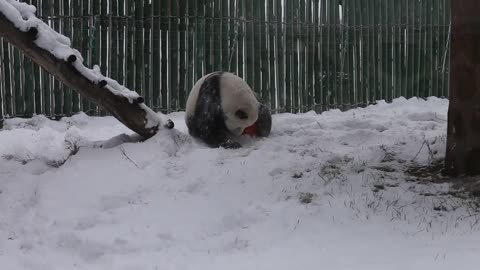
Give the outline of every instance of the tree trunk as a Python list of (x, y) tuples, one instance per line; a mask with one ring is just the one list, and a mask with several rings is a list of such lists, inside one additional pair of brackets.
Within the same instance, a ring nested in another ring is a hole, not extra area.
[(480, 0), (451, 0), (452, 10), (452, 32), (451, 55), (450, 94), (450, 102), (448, 114), (448, 132), (445, 166), (445, 172), (451, 176), (474, 175), (480, 174), (480, 16)]
[[(155, 115), (153, 111), (143, 104), (141, 98), (136, 102), (131, 103), (126, 97), (115, 94), (105, 88), (105, 84), (92, 82), (85, 77), (79, 72), (69, 63), (63, 60), (57, 58), (49, 52), (37, 46), (34, 42), (37, 34), (36, 31), (24, 32), (16, 28), (13, 23), (9, 20), (0, 12), (0, 36), (22, 51), (28, 57), (67, 86), (75, 90), (80, 94), (102, 107), (129, 128), (144, 137), (148, 138), (154, 135), (158, 129), (160, 123), (158, 115)], [(152, 116), (155, 125), (151, 126), (147, 125), (148, 121), (152, 121)], [(173, 123), (169, 121), (168, 126), (169, 128), (173, 127)]]

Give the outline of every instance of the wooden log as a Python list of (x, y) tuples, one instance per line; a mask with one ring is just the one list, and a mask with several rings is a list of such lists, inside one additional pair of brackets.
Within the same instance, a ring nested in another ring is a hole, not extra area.
[[(41, 48), (34, 43), (38, 32), (35, 28), (31, 28), (27, 33), (20, 30), (0, 12), (0, 36), (9, 42), (20, 50), (33, 61), (42, 67), (57, 79), (83, 96), (102, 107), (129, 128), (145, 138), (148, 138), (154, 135), (160, 127), (160, 120), (158, 116), (143, 103), (143, 98), (139, 98), (134, 102), (130, 102), (126, 96), (118, 95), (105, 88), (107, 81), (101, 81), (97, 83), (91, 81), (81, 74), (72, 64), (76, 58), (70, 56), (67, 62), (57, 58), (49, 52)], [(166, 128), (173, 128), (173, 123), (170, 121), (164, 124)]]

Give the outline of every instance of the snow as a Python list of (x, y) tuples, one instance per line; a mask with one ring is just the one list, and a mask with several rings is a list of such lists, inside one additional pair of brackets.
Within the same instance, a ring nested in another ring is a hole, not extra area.
[[(45, 23), (35, 16), (36, 7), (16, 0), (0, 0), (0, 12), (20, 30), (26, 32), (33, 28), (37, 28), (38, 32), (35, 44), (41, 48), (48, 51), (57, 58), (66, 61), (72, 55), (76, 55), (76, 61), (72, 64), (81, 74), (94, 83), (98, 83), (101, 81), (107, 81), (106, 89), (116, 95), (122, 96), (128, 99), (130, 103), (135, 102), (139, 97), (138, 93), (127, 88), (120, 84), (116, 81), (101, 74), (99, 67), (95, 65), (92, 69), (87, 68), (83, 63), (83, 58), (78, 50), (71, 48), (71, 42), (69, 38), (56, 32)], [(154, 112), (145, 106), (141, 106), (146, 112), (146, 128), (161, 126), (162, 121)]]
[(168, 115), (176, 124), (176, 129), (158, 134), (145, 142), (137, 143), (138, 137), (111, 117), (97, 118), (81, 114), (54, 122), (40, 115), (30, 119), (9, 119), (0, 133), (0, 262), (2, 269), (126, 269), (356, 269), (477, 269), (480, 262), (479, 214), (464, 201), (448, 195), (449, 185), (412, 182), (404, 170), (411, 165), (425, 165), (445, 155), (447, 100), (435, 98), (406, 100), (401, 98), (390, 104), (381, 101), (375, 106), (343, 112), (332, 110), (319, 115), (314, 113), (273, 115), (272, 136), (262, 139), (242, 138), (243, 148), (237, 150), (211, 149), (187, 137), (183, 111)]

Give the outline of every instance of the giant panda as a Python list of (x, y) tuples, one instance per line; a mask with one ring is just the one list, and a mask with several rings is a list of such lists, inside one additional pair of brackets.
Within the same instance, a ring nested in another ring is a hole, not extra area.
[(238, 148), (242, 146), (235, 139), (244, 134), (252, 136), (265, 137), (270, 134), (271, 126), (271, 117), (269, 109), (264, 105), (260, 103), (255, 94), (243, 79), (231, 73), (218, 71), (208, 74), (198, 80), (193, 87), (187, 100), (185, 121), (190, 135), (202, 141), (211, 147)]

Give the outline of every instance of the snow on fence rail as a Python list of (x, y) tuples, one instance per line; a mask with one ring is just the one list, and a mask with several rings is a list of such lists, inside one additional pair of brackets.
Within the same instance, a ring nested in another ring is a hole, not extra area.
[[(71, 38), (74, 47), (80, 50), (88, 67), (99, 63), (102, 73), (139, 92), (145, 99), (146, 105), (163, 112), (182, 110), (191, 87), (198, 78), (212, 70), (228, 70), (242, 76), (274, 110), (293, 112), (313, 109), (320, 111), (332, 108), (346, 109), (371, 103), (380, 99), (390, 100), (399, 96), (448, 96), (450, 0), (355, 0), (351, 1), (333, 0), (211, 0), (207, 1), (191, 0), (180, 1), (172, 0), (104, 0), (64, 1), (27, 0), (38, 7), (37, 15), (53, 28)], [(53, 116), (66, 115), (79, 111), (102, 114), (97, 107), (59, 83), (6, 42), (0, 39), (0, 118), (7, 116), (29, 116), (35, 113)]]

